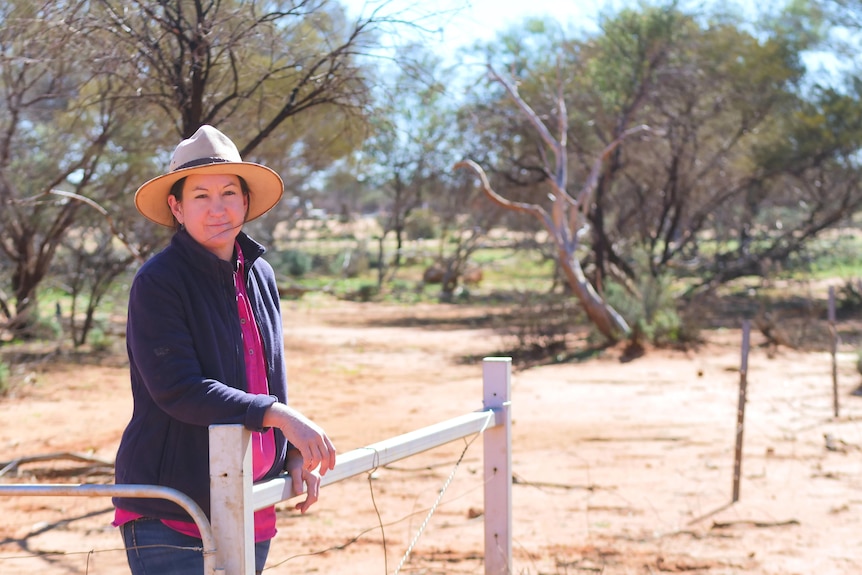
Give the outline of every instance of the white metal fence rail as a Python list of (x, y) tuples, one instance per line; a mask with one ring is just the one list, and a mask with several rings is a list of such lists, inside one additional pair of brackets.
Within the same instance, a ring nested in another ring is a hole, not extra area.
[(216, 543), (211, 526), (204, 513), (194, 500), (183, 493), (174, 489), (160, 486), (127, 484), (120, 485), (81, 484), (18, 484), (14, 485), (0, 485), (0, 496), (73, 496), (96, 497), (120, 497), (165, 499), (178, 504), (188, 512), (200, 530), (201, 534), (205, 572), (222, 574), (216, 568)]
[[(250, 433), (240, 425), (218, 425), (210, 427), (210, 463), (211, 517), (209, 522), (194, 501), (178, 491), (164, 487), (135, 485), (0, 485), (0, 495), (110, 496), (162, 498), (176, 502), (189, 512), (202, 534), (205, 575), (249, 575), (254, 573), (253, 513), (257, 510), (294, 497), (290, 478), (286, 475), (256, 484), (252, 484)], [(321, 487), (337, 482), (476, 433), (483, 433), (484, 463), (485, 575), (508, 575), (512, 569), (511, 430), (510, 396), (511, 392), (511, 358), (485, 358), (483, 362), (483, 409), (339, 455), (335, 467), (322, 478)]]

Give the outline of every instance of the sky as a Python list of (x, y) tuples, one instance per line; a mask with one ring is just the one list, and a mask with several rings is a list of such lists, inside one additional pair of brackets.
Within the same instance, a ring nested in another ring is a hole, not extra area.
[(454, 53), (457, 48), (467, 46), (478, 40), (491, 40), (500, 32), (531, 17), (551, 16), (561, 22), (564, 28), (595, 30), (599, 12), (613, 0), (437, 0), (431, 2), (424, 0), (340, 0), (351, 16), (368, 16), (377, 8), (382, 15), (403, 14), (405, 20), (415, 20), (433, 13), (438, 14), (433, 19), (421, 20), (428, 23), (428, 27), (440, 28), (442, 32), (427, 36), (429, 45), (437, 45), (444, 52)]

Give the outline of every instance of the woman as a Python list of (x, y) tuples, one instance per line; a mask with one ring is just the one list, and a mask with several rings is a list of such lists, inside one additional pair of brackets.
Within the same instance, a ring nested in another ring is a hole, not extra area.
[[(286, 471), (291, 475), (295, 492), (308, 494), (296, 507), (303, 513), (318, 499), (320, 476), (335, 465), (336, 450), (323, 430), (287, 404), (287, 387), (280, 306), (273, 270), (261, 257), (265, 249), (240, 230), (243, 224), (269, 211), (283, 195), (283, 181), (274, 171), (261, 165), (242, 161), (234, 143), (212, 126), (204, 126), (175, 148), (168, 173), (146, 182), (135, 194), (136, 209), (150, 221), (177, 229), (168, 247), (141, 266), (131, 287), (128, 310), (127, 343), (134, 405), (132, 417), (122, 436), (116, 460), (116, 483), (159, 485), (174, 488), (192, 497), (209, 517), (208, 425), (215, 424), (241, 424), (252, 431), (254, 480), (267, 479)], [(121, 529), (132, 574), (203, 574), (200, 532), (180, 506), (161, 499), (115, 498), (115, 524)], [(258, 574), (262, 571), (275, 529), (275, 508), (255, 511), (255, 563)]]

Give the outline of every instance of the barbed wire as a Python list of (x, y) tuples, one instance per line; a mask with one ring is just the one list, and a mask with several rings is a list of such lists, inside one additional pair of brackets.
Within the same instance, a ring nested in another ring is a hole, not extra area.
[(425, 519), (407, 549), (393, 575), (398, 574), (406, 561), (409, 557), (415, 545), (418, 541), (436, 510), (442, 498), (449, 486), (456, 472), (469, 448), (475, 440), (478, 437), (484, 432), (488, 425), (487, 419), (482, 429), (478, 432), (468, 441), (465, 440), (465, 446), (461, 454), (440, 491), (437, 498), (428, 513)]
[[(384, 528), (395, 525), (403, 521), (426, 511), (426, 509), (418, 510), (389, 523), (384, 523), (375, 499), (372, 476), (379, 468), (375, 461), (374, 467), (367, 472), (368, 481), (371, 499), (378, 522), (377, 526), (365, 529), (346, 542), (342, 544), (311, 552), (293, 555), (279, 562), (266, 566), (264, 570), (273, 569), (297, 558), (318, 555), (331, 551), (344, 549), (357, 541), (364, 535), (375, 530), (379, 529), (383, 538), (384, 570), (388, 575), (388, 560), (387, 545)], [(410, 544), (394, 573), (396, 575), (405, 563), (436, 510), (441, 505), (455, 501), (484, 486), (491, 478), (486, 478), (481, 484), (446, 502), (442, 502), (442, 498), (451, 483), (458, 468), (463, 461), (471, 445), (487, 429), (488, 421), (469, 441), (465, 439), (465, 445), (432, 506), (428, 508), (426, 517)], [(379, 457), (375, 449), (375, 460)]]

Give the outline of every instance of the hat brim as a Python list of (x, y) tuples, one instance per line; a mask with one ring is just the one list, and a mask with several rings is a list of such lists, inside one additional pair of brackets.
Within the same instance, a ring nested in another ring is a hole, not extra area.
[(168, 196), (173, 185), (180, 179), (197, 174), (228, 174), (242, 177), (247, 183), (250, 191), (249, 198), (249, 205), (246, 222), (256, 219), (270, 210), (279, 202), (284, 192), (284, 186), (281, 177), (273, 170), (263, 165), (249, 162), (219, 162), (176, 170), (149, 180), (136, 191), (134, 200), (137, 210), (145, 217), (155, 223), (168, 227), (175, 227), (174, 219), (168, 203)]

